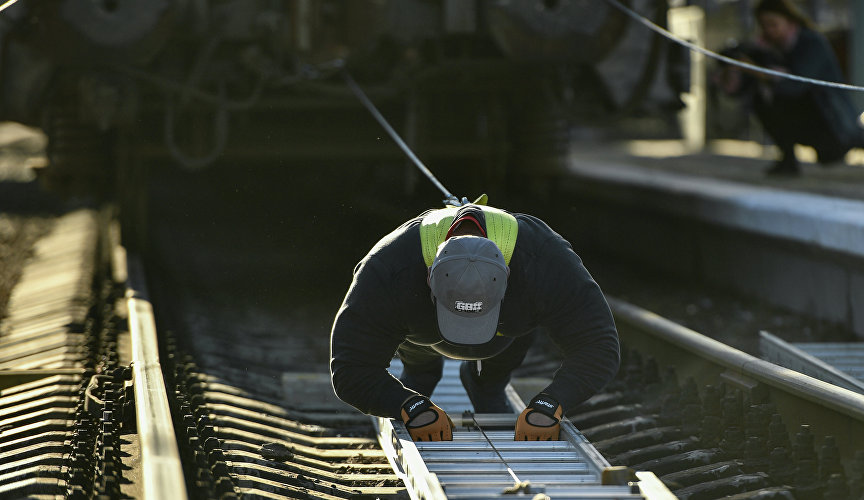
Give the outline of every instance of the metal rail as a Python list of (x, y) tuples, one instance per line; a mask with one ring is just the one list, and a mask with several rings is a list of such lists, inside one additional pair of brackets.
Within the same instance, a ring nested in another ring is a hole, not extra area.
[(789, 343), (765, 331), (761, 331), (759, 340), (760, 356), (768, 361), (852, 391), (864, 394), (864, 343)]
[[(473, 409), (458, 377), (459, 361), (446, 360), (442, 380), (430, 397), (452, 417), (455, 426), (452, 442), (413, 442), (402, 422), (380, 417), (373, 418), (381, 445), (394, 469), (403, 480), (412, 499), (505, 498), (517, 492), (532, 494), (542, 493), (553, 498), (620, 498), (635, 498), (665, 499), (674, 497), (652, 473), (641, 473), (633, 478), (631, 471), (612, 467), (576, 428), (566, 419), (562, 421), (561, 440), (541, 442), (514, 441), (513, 429), (518, 414), (462, 414)], [(512, 407), (520, 411), (525, 405), (512, 387), (508, 385), (508, 395)], [(395, 359), (390, 371), (401, 374), (401, 363)], [(516, 485), (508, 472), (508, 465), (523, 483)], [(478, 425), (485, 431), (476, 430)]]
[(638, 307), (620, 300), (608, 298), (622, 341), (646, 356), (653, 356), (660, 365), (675, 366), (678, 375), (682, 380), (691, 377), (699, 383), (713, 384), (719, 378), (743, 390), (753, 399), (771, 401), (792, 427), (806, 424), (812, 427), (814, 434), (841, 436), (844, 442), (842, 461), (849, 463), (854, 460), (853, 451), (864, 449), (864, 395), (853, 392), (757, 358), (702, 335)]
[(167, 393), (159, 359), (157, 338), (152, 306), (148, 300), (142, 265), (137, 258), (128, 257), (128, 275), (127, 302), (129, 313), (129, 323), (132, 340), (133, 373), (137, 428), (140, 440), (141, 460), (141, 476), (144, 500), (182, 500), (187, 498), (185, 482), (168, 402)]

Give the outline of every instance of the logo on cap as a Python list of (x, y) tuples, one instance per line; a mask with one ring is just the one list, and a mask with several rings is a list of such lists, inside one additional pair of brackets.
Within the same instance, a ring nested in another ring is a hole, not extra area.
[(479, 313), (482, 312), (483, 301), (473, 302), (465, 302), (456, 300), (455, 304), (455, 310), (463, 312), (475, 312)]

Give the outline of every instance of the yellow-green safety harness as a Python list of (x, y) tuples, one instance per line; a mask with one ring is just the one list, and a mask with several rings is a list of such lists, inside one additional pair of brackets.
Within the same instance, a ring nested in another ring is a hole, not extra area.
[[(427, 267), (431, 266), (436, 255), (438, 246), (443, 243), (455, 215), (460, 207), (449, 207), (429, 212), (422, 220), (420, 228), (420, 237), (423, 256)], [(513, 215), (496, 208), (485, 206), (478, 206), (483, 210), (486, 224), (487, 237), (495, 243), (501, 251), (507, 265), (509, 264), (516, 242), (518, 230), (518, 223)]]

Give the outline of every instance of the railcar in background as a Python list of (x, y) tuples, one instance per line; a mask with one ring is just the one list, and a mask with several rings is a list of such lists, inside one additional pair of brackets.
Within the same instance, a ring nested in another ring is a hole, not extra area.
[[(607, 127), (624, 117), (680, 107), (679, 93), (687, 86), (687, 57), (669, 57), (669, 46), (603, 0), (350, 0), (60, 0), (49, 2), (18, 2), (0, 16), (0, 118), (39, 127), (48, 135), (47, 162), (40, 171), (47, 184), (69, 191), (122, 192), (141, 183), (141, 165), (157, 159), (195, 170), (220, 161), (289, 164), (296, 161), (401, 162), (403, 158), (344, 83), (343, 71), (352, 76), (428, 165), (470, 166), (484, 182), (505, 180), (515, 165), (555, 166), (575, 132)], [(622, 0), (623, 4), (663, 26), (668, 12), (665, 0)]]

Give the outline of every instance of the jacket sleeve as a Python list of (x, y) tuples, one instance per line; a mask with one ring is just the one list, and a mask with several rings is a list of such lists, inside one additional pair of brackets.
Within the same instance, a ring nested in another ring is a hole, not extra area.
[(594, 281), (578, 256), (563, 239), (546, 244), (543, 257), (544, 271), (540, 272), (537, 284), (539, 322), (548, 329), (550, 339), (562, 350), (563, 362), (550, 384), (544, 391), (556, 398), (566, 410), (573, 408), (599, 391), (612, 380), (618, 370), (620, 362), (619, 339), (610, 308), (598, 284)]
[[(800, 35), (800, 40), (788, 57), (789, 64), (788, 71), (793, 75), (820, 80), (834, 81), (841, 83), (842, 75), (839, 69), (839, 64), (833, 51), (827, 40), (820, 34), (807, 30), (803, 30)], [(775, 81), (774, 89), (778, 94), (790, 97), (800, 96), (810, 91), (816, 90), (823, 91), (823, 87), (816, 87), (812, 84), (784, 78)]]
[(404, 337), (399, 331), (398, 308), (389, 291), (392, 285), (388, 284), (386, 267), (373, 258), (367, 258), (357, 266), (352, 283), (336, 316), (331, 332), (331, 352), (330, 363), (331, 379), (335, 393), (342, 400), (366, 414), (392, 418), (399, 417), (400, 408), (405, 399), (416, 393), (404, 387), (387, 369), (396, 350)]

